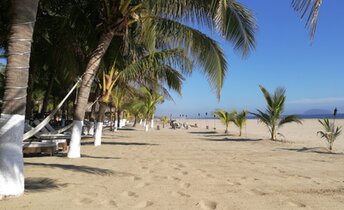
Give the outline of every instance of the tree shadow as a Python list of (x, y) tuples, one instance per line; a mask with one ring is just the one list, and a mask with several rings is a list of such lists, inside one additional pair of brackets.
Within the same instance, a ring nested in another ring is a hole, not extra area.
[(38, 163), (24, 162), (25, 166), (37, 166), (51, 168), (59, 168), (64, 170), (68, 170), (76, 172), (91, 174), (95, 175), (104, 176), (116, 175), (116, 172), (112, 170), (99, 168), (87, 166), (82, 166), (66, 164), (52, 164)]
[(37, 177), (35, 178), (26, 178), (25, 181), (25, 191), (28, 192), (40, 192), (49, 190), (58, 189), (59, 187), (63, 187), (67, 185), (68, 184), (57, 184), (55, 179)]
[[(146, 143), (138, 142), (105, 142), (107, 141), (101, 143), (104, 145), (114, 145), (131, 146), (156, 146), (160, 144), (157, 144)], [(95, 143), (93, 142), (82, 142), (81, 145), (92, 145)]]
[(105, 157), (93, 156), (82, 154), (81, 153), (81, 158), (85, 158), (98, 159), (120, 159), (122, 158), (114, 157)]
[(264, 139), (257, 139), (241, 138), (224, 138), (220, 139), (206, 138), (202, 138), (202, 139), (207, 141), (222, 142), (252, 142), (261, 141)]
[(232, 134), (211, 134), (207, 135), (203, 135), (206, 137), (226, 137), (235, 136)]
[(337, 155), (344, 155), (344, 153), (340, 152), (342, 153), (331, 152), (326, 149), (322, 147), (303, 147), (301, 148), (279, 148), (279, 150), (293, 151), (295, 152), (312, 153), (322, 154)]
[(215, 134), (218, 132), (214, 131), (193, 131), (188, 133), (195, 134)]

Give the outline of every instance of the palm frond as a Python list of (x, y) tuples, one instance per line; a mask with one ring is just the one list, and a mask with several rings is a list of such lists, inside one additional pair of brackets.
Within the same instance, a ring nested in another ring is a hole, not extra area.
[(279, 127), (280, 127), (287, 123), (294, 122), (301, 124), (302, 124), (302, 122), (298, 116), (296, 115), (289, 115), (284, 117), (279, 121), (278, 126)]
[(293, 0), (292, 3), (292, 7), (300, 16), (302, 20), (307, 13), (308, 13), (308, 16), (306, 22), (306, 27), (309, 27), (310, 29), (310, 36), (312, 41), (314, 38), (315, 32), (316, 30), (319, 13), (319, 10), (322, 3), (322, 0)]
[(260, 88), (262, 93), (263, 93), (265, 99), (267, 103), (268, 107), (273, 107), (273, 100), (269, 92), (261, 85), (259, 85)]
[(234, 48), (241, 51), (244, 56), (248, 55), (249, 52), (255, 49), (255, 40), (254, 36), (257, 29), (256, 22), (254, 17), (251, 11), (242, 4), (235, 1), (218, 1), (217, 9), (215, 17), (215, 23), (217, 28), (225, 39), (232, 41), (234, 44)]
[(270, 115), (269, 115), (265, 113), (260, 110), (257, 109), (257, 112), (259, 113), (250, 113), (253, 115), (261, 122), (263, 123), (268, 127), (272, 126), (271, 125), (271, 119)]
[(227, 70), (227, 62), (224, 54), (218, 43), (200, 31), (193, 28), (180, 23), (176, 21), (157, 17), (153, 17), (157, 25), (157, 30), (166, 37), (168, 42), (173, 44), (184, 48), (191, 56), (198, 65), (202, 67), (201, 69), (206, 75), (211, 86), (215, 88), (217, 96), (219, 97), (220, 93)]

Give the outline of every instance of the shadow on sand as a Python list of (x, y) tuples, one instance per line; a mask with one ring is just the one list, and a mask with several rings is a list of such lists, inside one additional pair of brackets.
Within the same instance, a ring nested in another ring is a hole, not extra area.
[(313, 153), (322, 154), (339, 155), (344, 155), (344, 153), (339, 153), (331, 152), (326, 149), (322, 147), (304, 147), (300, 148), (279, 148), (279, 150), (293, 151), (296, 152)]
[(215, 134), (218, 132), (214, 131), (196, 131), (198, 132), (194, 131), (193, 132), (189, 132), (189, 133), (194, 134)]
[[(105, 145), (114, 145), (131, 146), (156, 146), (160, 144), (157, 144), (146, 143), (138, 142), (111, 142), (103, 141), (102, 144)], [(95, 143), (93, 142), (82, 142), (81, 145), (92, 145)]]
[(27, 166), (34, 166), (52, 168), (57, 168), (65, 170), (69, 170), (75, 172), (85, 173), (90, 174), (103, 176), (116, 175), (116, 172), (112, 170), (99, 168), (87, 166), (82, 166), (66, 164), (55, 164), (37, 163), (25, 162), (24, 165)]
[(207, 141), (222, 142), (252, 142), (261, 141), (264, 139), (257, 139), (241, 138), (224, 138), (220, 139), (210, 138), (202, 138), (202, 139)]
[(89, 155), (81, 154), (81, 158), (85, 158), (96, 159), (122, 159), (118, 157), (105, 157), (93, 156)]
[(68, 184), (57, 184), (55, 179), (36, 177), (34, 178), (26, 178), (25, 181), (25, 191), (28, 192), (40, 192), (49, 190), (58, 189), (59, 187), (63, 187), (67, 185)]

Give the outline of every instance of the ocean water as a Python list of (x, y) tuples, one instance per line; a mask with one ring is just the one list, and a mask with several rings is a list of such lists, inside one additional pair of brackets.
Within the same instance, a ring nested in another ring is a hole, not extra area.
[[(301, 115), (297, 115), (302, 119), (325, 119), (325, 118), (329, 119), (333, 119), (333, 114), (321, 114), (307, 115), (299, 114)], [(218, 119), (213, 117), (187, 117), (189, 118), (182, 117), (178, 117), (172, 119), (196, 119), (194, 120), (201, 119)], [(336, 119), (344, 119), (344, 113), (341, 113), (336, 115)], [(248, 115), (247, 118), (250, 119), (255, 119), (255, 117), (251, 115)]]

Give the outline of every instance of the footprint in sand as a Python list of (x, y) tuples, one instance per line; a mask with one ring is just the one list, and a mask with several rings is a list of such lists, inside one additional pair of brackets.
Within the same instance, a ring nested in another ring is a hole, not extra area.
[(174, 170), (180, 171), (181, 169), (177, 167), (175, 167)]
[(149, 168), (145, 166), (143, 166), (142, 165), (141, 169), (145, 170)]
[(175, 166), (182, 168), (186, 167), (182, 164), (178, 164)]
[(256, 189), (251, 189), (248, 193), (250, 194), (262, 196), (270, 194), (269, 193)]
[(143, 182), (141, 184), (140, 182), (137, 186), (136, 184), (136, 188), (142, 188), (149, 185), (149, 183)]
[(101, 202), (102, 205), (114, 207), (118, 207), (116, 202), (113, 200), (105, 200)]
[(95, 201), (89, 198), (82, 198), (80, 199), (75, 200), (75, 203), (79, 205), (86, 205), (90, 204), (94, 202)]
[(236, 186), (234, 185), (238, 186), (242, 184), (238, 182), (232, 182), (228, 180), (227, 181), (227, 182), (229, 185)]
[(186, 188), (185, 189), (190, 187), (192, 185), (189, 183), (181, 183), (178, 185), (182, 188)]
[(201, 209), (206, 210), (211, 210), (216, 209), (217, 205), (217, 203), (213, 201), (206, 200), (202, 200), (198, 203), (201, 208)]
[(306, 207), (306, 205), (302, 203), (295, 201), (289, 201), (286, 203), (290, 206), (295, 207)]
[(158, 179), (168, 179), (168, 177), (166, 176), (159, 176), (155, 175), (157, 176), (153, 176), (153, 178)]
[(125, 191), (120, 194), (127, 197), (138, 197), (136, 193), (129, 191)]
[(169, 176), (168, 179), (171, 180), (177, 181), (181, 181), (181, 179), (177, 177)]
[(130, 176), (129, 179), (133, 181), (137, 181), (142, 179), (141, 178), (136, 176)]
[(182, 175), (188, 175), (188, 172), (184, 171), (180, 172), (177, 174)]
[(170, 194), (173, 196), (178, 197), (187, 197), (187, 198), (191, 197), (191, 196), (182, 192), (178, 191), (174, 191)]
[(196, 170), (202, 173), (206, 173), (207, 171), (202, 169), (198, 169)]
[(140, 209), (148, 207), (153, 205), (154, 203), (150, 201), (143, 201), (139, 203), (135, 206), (134, 205), (134, 209)]

